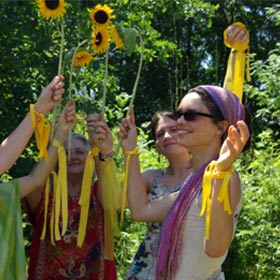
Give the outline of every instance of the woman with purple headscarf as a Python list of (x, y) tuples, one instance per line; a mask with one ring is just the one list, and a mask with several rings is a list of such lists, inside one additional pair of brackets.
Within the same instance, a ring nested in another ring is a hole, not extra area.
[(237, 172), (233, 170), (232, 166), (238, 155), (247, 148), (246, 144), (250, 136), (249, 127), (245, 124), (248, 119), (244, 107), (235, 95), (226, 89), (215, 86), (201, 86), (191, 90), (182, 100), (176, 113), (177, 117), (178, 142), (187, 148), (192, 155), (193, 165), (193, 174), (189, 176), (182, 187), (179, 195), (165, 218), (162, 228), (157, 263), (157, 279), (219, 279), (221, 266), (225, 259), (234, 234), (237, 220), (241, 207), (241, 200), (242, 194), (241, 183)]
[[(148, 201), (143, 192), (143, 197), (139, 196), (139, 200), (145, 200), (145, 209), (142, 214), (146, 213), (146, 218), (150, 220), (160, 220), (165, 217), (162, 227), (158, 254), (156, 279), (168, 280), (173, 279), (222, 279), (221, 266), (225, 259), (234, 234), (237, 220), (241, 207), (241, 201), (242, 193), (241, 184), (238, 174), (233, 170), (232, 165), (240, 153), (247, 148), (246, 144), (250, 136), (245, 109), (236, 95), (226, 89), (216, 86), (201, 86), (191, 90), (182, 100), (175, 114), (177, 118), (178, 142), (189, 150), (192, 156), (193, 164), (192, 172), (185, 181), (177, 196), (173, 194), (154, 201)], [(132, 173), (139, 163), (137, 156), (135, 138), (136, 128), (133, 114), (130, 115), (122, 130), (126, 147), (129, 148), (130, 158), (129, 169)], [(135, 180), (135, 177), (131, 176), (131, 180)]]

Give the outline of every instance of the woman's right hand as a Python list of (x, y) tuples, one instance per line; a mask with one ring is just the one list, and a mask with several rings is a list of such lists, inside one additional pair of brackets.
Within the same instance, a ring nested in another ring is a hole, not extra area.
[(123, 119), (120, 124), (119, 127), (119, 129), (118, 136), (121, 141), (121, 145), (123, 150), (126, 151), (131, 151), (135, 149), (137, 145), (137, 130), (135, 122), (134, 110), (132, 108), (128, 117)]

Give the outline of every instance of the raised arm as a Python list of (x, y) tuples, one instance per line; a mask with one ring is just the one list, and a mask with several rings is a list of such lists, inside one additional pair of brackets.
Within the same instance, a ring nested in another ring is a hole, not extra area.
[[(41, 198), (41, 193), (44, 186), (47, 178), (54, 167), (56, 163), (57, 157), (57, 148), (50, 144), (48, 151), (49, 157), (48, 161), (41, 159), (39, 163), (35, 167), (30, 174), (24, 177), (19, 178), (19, 182), (21, 195), (22, 198), (26, 196), (29, 204), (32, 211), (36, 211), (39, 202)], [(74, 125), (76, 121), (75, 110), (75, 104), (73, 100), (69, 100), (67, 104), (59, 119), (55, 133), (55, 139), (62, 144), (66, 141), (69, 130), (70, 124)]]
[(99, 198), (102, 204), (104, 209), (110, 211), (114, 211), (120, 209), (121, 197), (121, 191), (119, 182), (117, 174), (117, 168), (113, 158), (115, 154), (113, 147), (113, 136), (111, 131), (106, 122), (103, 118), (103, 113), (92, 115), (88, 115), (86, 119), (87, 123), (88, 132), (91, 148), (98, 148), (99, 154), (95, 158), (96, 170), (99, 184), (98, 193)]
[[(22, 121), (16, 129), (1, 143), (0, 148), (0, 174), (2, 174), (10, 168), (18, 158), (25, 148), (29, 141), (34, 131), (31, 124), (30, 113), (27, 113), (26, 117)], [(48, 112), (54, 107), (54, 101), (60, 103), (62, 99), (62, 95), (64, 92), (64, 88), (63, 77), (56, 76), (48, 86), (44, 88), (35, 105), (35, 111), (42, 114), (46, 114)]]
[[(173, 193), (169, 195), (164, 196), (158, 199), (150, 201), (147, 194), (146, 189), (146, 184), (141, 173), (139, 158), (139, 154), (132, 154), (129, 162), (128, 175), (128, 184), (127, 195), (128, 205), (132, 216), (135, 220), (148, 222), (151, 221), (162, 221), (173, 203), (177, 197), (178, 193)], [(120, 130), (118, 134), (119, 137), (122, 141), (122, 148), (125, 154), (128, 151), (134, 151), (137, 146), (137, 131), (136, 127), (134, 113), (132, 109), (130, 116), (127, 118), (123, 119), (120, 125)], [(127, 163), (127, 156), (125, 156), (126, 165)]]
[(99, 173), (100, 169), (100, 164), (101, 164), (113, 158), (114, 154), (113, 147), (113, 136), (111, 131), (106, 122), (103, 118), (103, 113), (98, 113), (100, 114), (94, 114), (88, 115), (86, 119), (89, 139), (89, 142), (91, 146), (91, 148), (97, 147), (100, 151), (100, 155), (95, 158), (97, 173)]
[(246, 68), (246, 66), (248, 71), (246, 74), (248, 82), (250, 80), (249, 69), (249, 64), (246, 65), (246, 50), (249, 46), (249, 33), (245, 26), (241, 22), (237, 22), (230, 25), (224, 32), (224, 42), (227, 47), (231, 48), (231, 51), (228, 60), (226, 73), (223, 87), (231, 91), (237, 95), (242, 103), (242, 99), (244, 83)]
[[(219, 257), (223, 255), (229, 247), (232, 240), (234, 228), (233, 217), (236, 208), (241, 198), (241, 184), (237, 173), (235, 172), (230, 176), (229, 191), (229, 196), (232, 213), (229, 215), (224, 209), (224, 204), (218, 201), (218, 196), (223, 180), (215, 178), (212, 186), (211, 212), (210, 222), (211, 220), (210, 229), (210, 238), (205, 243), (205, 249), (207, 254), (212, 257)], [(216, 168), (218, 172), (224, 172), (230, 169), (247, 142), (250, 135), (248, 128), (244, 121), (239, 121), (236, 127), (230, 125), (228, 132), (228, 136), (224, 142), (220, 152), (219, 159), (218, 157)]]

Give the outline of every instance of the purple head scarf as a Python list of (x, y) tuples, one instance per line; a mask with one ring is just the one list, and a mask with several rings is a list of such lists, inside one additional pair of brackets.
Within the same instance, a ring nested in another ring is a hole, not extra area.
[[(183, 227), (185, 222), (185, 218), (187, 214), (192, 201), (194, 199), (201, 189), (202, 180), (204, 171), (209, 162), (208, 162), (195, 174), (186, 179), (181, 189), (178, 197), (172, 206), (162, 224), (157, 261), (156, 278), (157, 280), (161, 279), (166, 280), (173, 279), (176, 274), (180, 264), (182, 250), (183, 232)], [(206, 85), (197, 87), (206, 90), (220, 110), (225, 120), (229, 121), (229, 125), (236, 125), (237, 120), (245, 120), (245, 111), (244, 107), (240, 102), (238, 97), (229, 90), (216, 86)]]
[(244, 106), (240, 103), (239, 99), (235, 94), (228, 90), (224, 88), (218, 86), (206, 85), (202, 85), (204, 86), (200, 86), (197, 88), (202, 88), (207, 91), (207, 92), (211, 97), (220, 110), (225, 120), (229, 121), (229, 125), (236, 125), (237, 120), (245, 120), (245, 113)]

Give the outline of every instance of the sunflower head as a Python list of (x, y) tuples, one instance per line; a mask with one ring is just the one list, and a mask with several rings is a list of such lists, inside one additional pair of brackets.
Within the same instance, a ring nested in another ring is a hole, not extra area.
[(82, 67), (90, 62), (93, 58), (93, 56), (91, 54), (84, 50), (77, 52), (74, 59), (74, 67)]
[(118, 28), (118, 26), (114, 25), (111, 28), (111, 32), (113, 41), (114, 41), (117, 48), (124, 48), (124, 42), (122, 34)]
[(90, 16), (93, 23), (94, 24), (98, 26), (99, 25), (108, 25), (110, 21), (111, 18), (113, 18), (112, 14), (113, 12), (113, 10), (109, 8), (106, 4), (102, 6), (99, 4), (97, 5), (96, 5), (94, 9), (89, 9)]
[(52, 18), (56, 18), (61, 17), (66, 13), (66, 9), (67, 3), (63, 0), (37, 0), (37, 2), (40, 12), (43, 17), (47, 19)]
[(105, 53), (108, 48), (110, 44), (110, 35), (107, 28), (102, 27), (98, 27), (94, 29), (93, 28), (92, 37), (92, 47), (95, 53), (102, 54), (100, 53)]

